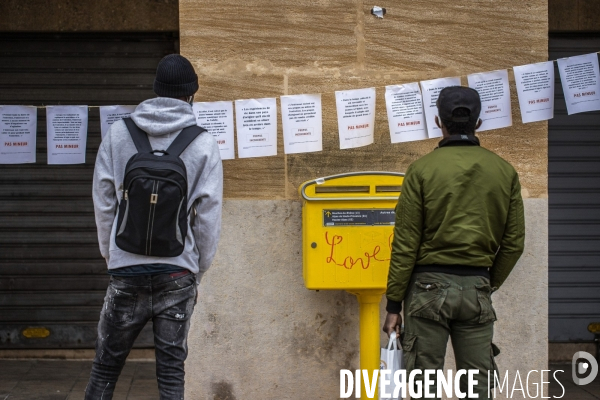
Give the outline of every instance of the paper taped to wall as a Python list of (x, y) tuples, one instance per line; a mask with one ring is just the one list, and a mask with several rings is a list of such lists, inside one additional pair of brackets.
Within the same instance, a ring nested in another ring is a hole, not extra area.
[(569, 115), (577, 113), (600, 110), (600, 79), (598, 57), (597, 53), (590, 54), (560, 59), (557, 60), (560, 75), (567, 109)]
[(193, 109), (197, 124), (205, 129), (214, 137), (218, 144), (222, 160), (235, 159), (234, 135), (233, 102), (229, 101), (219, 101), (217, 102), (203, 102), (193, 103)]
[(304, 95), (280, 96), (284, 144), (284, 151), (286, 154), (322, 151), (322, 119), (321, 94), (302, 94)]
[(277, 154), (277, 106), (275, 98), (264, 98), (260, 99), (235, 100), (235, 107), (237, 131), (238, 154), (240, 158), (246, 158), (268, 156), (273, 156)]
[(46, 111), (47, 117), (47, 132), (48, 164), (78, 164), (85, 163), (86, 148), (88, 121), (88, 106), (48, 106)]
[(522, 123), (536, 122), (553, 118), (554, 106), (554, 66), (552, 61), (513, 67), (522, 119)]
[(375, 88), (361, 89), (335, 92), (340, 145), (340, 149), (345, 149), (365, 146), (374, 143), (375, 108), (376, 92)]
[(479, 132), (512, 126), (511, 102), (507, 70), (493, 71), (468, 75), (468, 86), (478, 91), (481, 99), (481, 109), (480, 118), (483, 122), (477, 131)]
[(32, 106), (23, 106), (7, 105), (5, 106), (0, 106), (0, 164), (11, 164), (32, 163), (36, 163), (36, 141), (37, 119), (37, 108)]
[(449, 86), (460, 86), (461, 82), (460, 77), (449, 77), (445, 78), (442, 78), (420, 82), (422, 88), (423, 104), (425, 114), (428, 136), (430, 138), (442, 137), (442, 131), (437, 126), (435, 122), (435, 118), (438, 112), (436, 102), (442, 89)]
[(396, 143), (428, 139), (423, 110), (423, 103), (419, 84), (415, 82), (402, 85), (396, 85), (386, 86), (385, 97), (390, 134), (392, 143)]

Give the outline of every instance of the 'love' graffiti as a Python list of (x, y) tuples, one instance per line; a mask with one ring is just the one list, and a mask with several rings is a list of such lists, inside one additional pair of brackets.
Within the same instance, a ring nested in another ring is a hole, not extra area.
[[(375, 245), (372, 252), (365, 252), (363, 257), (354, 258), (349, 255), (344, 257), (341, 263), (335, 260), (336, 246), (342, 243), (344, 238), (340, 235), (333, 235), (330, 239), (329, 232), (325, 231), (325, 236), (326, 242), (330, 247), (330, 255), (326, 258), (326, 262), (345, 267), (347, 269), (352, 269), (355, 265), (359, 264), (362, 269), (367, 269), (371, 266), (371, 261), (385, 262), (391, 260), (388, 258), (379, 258), (378, 256), (381, 251), (381, 247), (379, 245)], [(391, 252), (391, 246), (393, 238), (393, 234), (391, 234), (388, 239), (388, 245)]]

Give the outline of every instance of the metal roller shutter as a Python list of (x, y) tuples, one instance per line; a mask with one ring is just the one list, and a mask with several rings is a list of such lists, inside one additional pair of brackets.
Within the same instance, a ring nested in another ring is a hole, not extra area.
[[(559, 76), (556, 67), (555, 116), (549, 123), (549, 331), (549, 340), (555, 342), (571, 342), (592, 341), (594, 336), (587, 331), (588, 323), (600, 321), (600, 112), (585, 113), (568, 116)], [(599, 34), (550, 35), (549, 58), (554, 59), (590, 53), (600, 50), (600, 35)]]
[[(94, 346), (97, 322), (108, 280), (105, 262), (99, 254), (91, 195), (94, 159), (101, 140), (98, 108), (90, 108), (89, 117), (86, 165), (46, 165), (46, 122), (44, 109), (38, 109), (37, 160), (36, 164), (0, 165), (0, 348), (90, 348)], [(153, 96), (152, 84), (156, 66), (163, 56), (175, 52), (176, 35), (171, 33), (89, 34), (85, 33), (55, 34), (0, 33), (0, 104), (43, 105), (99, 105), (136, 104)], [(148, 325), (137, 340), (136, 347), (153, 346), (152, 326)]]

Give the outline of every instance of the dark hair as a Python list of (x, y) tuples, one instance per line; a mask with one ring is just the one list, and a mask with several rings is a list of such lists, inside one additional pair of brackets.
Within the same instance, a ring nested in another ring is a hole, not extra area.
[(442, 120), (443, 125), (445, 126), (449, 134), (454, 135), (462, 134), (471, 135), (475, 134), (475, 128), (478, 118), (470, 115), (470, 112), (467, 108), (461, 107), (454, 110), (452, 114), (453, 117), (460, 117), (458, 118), (470, 117), (467, 122), (460, 122), (448, 121)]

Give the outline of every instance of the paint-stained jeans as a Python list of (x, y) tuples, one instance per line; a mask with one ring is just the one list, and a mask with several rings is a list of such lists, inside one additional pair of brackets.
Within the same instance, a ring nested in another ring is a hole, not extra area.
[(132, 277), (111, 277), (100, 318), (96, 346), (96, 354), (85, 396), (85, 400), (107, 400), (112, 398), (116, 383), (135, 340), (142, 329), (150, 319), (153, 325), (156, 361), (156, 372), (161, 400), (184, 399), (184, 362), (187, 356), (187, 336), (192, 312), (196, 302), (197, 293), (196, 276), (192, 274), (180, 275), (182, 273)]
[[(443, 369), (447, 343), (450, 336), (455, 357), (457, 369), (478, 369), (480, 373), (474, 376), (478, 382), (474, 391), (480, 400), (488, 398), (488, 370), (492, 378), (497, 369), (494, 358), (499, 352), (498, 348), (492, 343), (493, 327), (496, 315), (492, 306), (490, 282), (488, 278), (477, 276), (462, 276), (440, 273), (423, 272), (413, 274), (405, 301), (405, 329), (402, 345), (405, 357), (407, 373), (415, 369)], [(467, 394), (467, 376), (462, 376), (460, 380), (460, 390)], [(437, 386), (433, 385), (431, 393), (435, 394)], [(420, 381), (424, 375), (419, 375)]]

